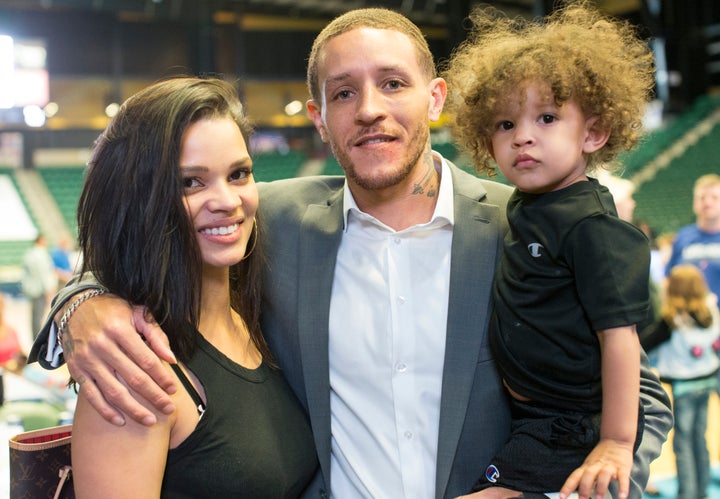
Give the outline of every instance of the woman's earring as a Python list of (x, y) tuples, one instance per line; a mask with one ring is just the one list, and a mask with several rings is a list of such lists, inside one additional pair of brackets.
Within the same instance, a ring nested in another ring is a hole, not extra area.
[(253, 223), (253, 230), (251, 234), (252, 245), (248, 251), (246, 247), (246, 252), (241, 261), (247, 259), (251, 255), (255, 248), (257, 243), (258, 235), (258, 231), (257, 220), (258, 219), (254, 218)]

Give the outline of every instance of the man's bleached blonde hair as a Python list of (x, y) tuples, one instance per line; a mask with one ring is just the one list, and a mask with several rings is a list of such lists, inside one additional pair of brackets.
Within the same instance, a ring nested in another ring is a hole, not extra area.
[(519, 97), (529, 83), (545, 85), (558, 107), (571, 99), (580, 106), (586, 118), (597, 117), (596, 128), (609, 132), (610, 137), (605, 146), (587, 157), (587, 169), (592, 172), (600, 165), (607, 168), (621, 151), (632, 148), (640, 138), (645, 107), (652, 95), (654, 84), (653, 55), (648, 45), (628, 22), (613, 19), (600, 13), (585, 0), (574, 2), (542, 19), (530, 20), (509, 18), (493, 8), (475, 8), (470, 15), (472, 26), (468, 37), (453, 54), (442, 75), (448, 80), (449, 93), (446, 108), (454, 125), (454, 135), (459, 145), (471, 153), (476, 168), (479, 172), (493, 175), (496, 169), (490, 153), (490, 139), (494, 129), (497, 112)]

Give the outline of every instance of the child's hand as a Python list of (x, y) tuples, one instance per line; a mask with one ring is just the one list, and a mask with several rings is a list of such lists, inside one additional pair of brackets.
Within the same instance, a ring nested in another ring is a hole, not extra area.
[(604, 497), (612, 480), (617, 480), (619, 487), (619, 499), (628, 497), (630, 484), (630, 474), (633, 462), (633, 445), (626, 443), (605, 439), (600, 441), (584, 461), (583, 465), (574, 471), (566, 481), (560, 491), (560, 498), (564, 499), (577, 489), (580, 499), (589, 499), (594, 489), (596, 499), (600, 499)]

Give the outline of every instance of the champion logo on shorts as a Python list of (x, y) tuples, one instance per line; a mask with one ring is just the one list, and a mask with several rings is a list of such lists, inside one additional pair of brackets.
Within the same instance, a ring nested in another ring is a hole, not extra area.
[(492, 483), (496, 483), (498, 478), (500, 477), (500, 473), (496, 466), (492, 464), (490, 464), (486, 470), (485, 475), (486, 479), (490, 482)]

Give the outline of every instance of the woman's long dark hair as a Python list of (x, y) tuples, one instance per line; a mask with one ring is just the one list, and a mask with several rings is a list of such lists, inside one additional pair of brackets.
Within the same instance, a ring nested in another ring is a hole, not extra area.
[[(182, 137), (190, 124), (205, 118), (228, 117), (234, 120), (247, 140), (251, 129), (234, 86), (219, 79), (177, 78), (157, 83), (135, 94), (126, 101), (96, 142), (78, 207), (79, 246), (84, 256), (83, 271), (92, 271), (99, 282), (113, 293), (133, 304), (143, 304), (169, 337), (171, 347), (179, 360), (187, 360), (195, 349), (200, 306), (202, 259), (195, 232), (183, 201), (184, 193), (179, 164)], [(250, 256), (231, 268), (231, 304), (247, 324), (252, 340), (266, 359), (272, 359), (259, 327), (260, 278), (262, 261), (262, 245), (258, 243)]]

